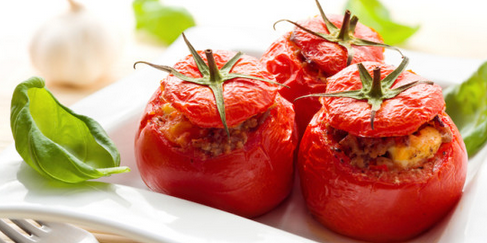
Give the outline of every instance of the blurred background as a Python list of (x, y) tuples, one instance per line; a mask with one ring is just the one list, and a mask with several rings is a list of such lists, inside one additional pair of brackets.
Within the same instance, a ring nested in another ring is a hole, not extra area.
[[(18, 0), (16, 1), (0, 1), (0, 152), (13, 142), (9, 124), (10, 102), (12, 94), (16, 85), (32, 76), (46, 76), (46, 71), (42, 72), (39, 67), (58, 74), (63, 71), (59, 67), (63, 66), (57, 55), (84, 50), (83, 44), (75, 44), (59, 49), (61, 39), (66, 38), (74, 43), (79, 43), (79, 36), (69, 36), (70, 32), (94, 19), (98, 21), (85, 28), (92, 34), (109, 34), (100, 40), (105, 46), (102, 50), (112, 50), (92, 53), (85, 51), (80, 58), (90, 61), (87, 67), (79, 67), (74, 71), (87, 70), (71, 76), (81, 77), (92, 73), (96, 76), (91, 83), (74, 86), (47, 79), (47, 88), (64, 104), (68, 106), (134, 72), (132, 66), (135, 61), (142, 60), (150, 61), (159, 58), (169, 44), (141, 31), (136, 31), (136, 15), (133, 0), (77, 0), (91, 15), (86, 18), (69, 18), (60, 22), (47, 22), (61, 15), (72, 15), (72, 2), (68, 0)], [(487, 59), (487, 25), (486, 2), (474, 0), (452, 1), (434, 0), (430, 1), (418, 0), (401, 1), (391, 0), (381, 0), (391, 19), (395, 22), (418, 29), (412, 36), (403, 42), (396, 44), (401, 48), (440, 56), (464, 59)], [(231, 26), (237, 28), (259, 28), (271, 31), (286, 31), (289, 27), (284, 24), (278, 26), (277, 30), (273, 30), (272, 24), (280, 19), (298, 20), (318, 14), (314, 0), (251, 0), (239, 1), (217, 0), (147, 0), (153, 2), (144, 7), (144, 11), (159, 11), (162, 5), (176, 8), (176, 14), (183, 14), (170, 22), (169, 26), (178, 25), (178, 18), (192, 18), (196, 26)], [(320, 0), (326, 14), (343, 14), (346, 5), (349, 0)], [(48, 48), (53, 48), (60, 53), (52, 52), (47, 52)], [(64, 33), (62, 38), (51, 32)], [(96, 29), (103, 25), (107, 29)], [(95, 71), (103, 74), (95, 75)], [(353, 0), (358, 3), (363, 0)]]

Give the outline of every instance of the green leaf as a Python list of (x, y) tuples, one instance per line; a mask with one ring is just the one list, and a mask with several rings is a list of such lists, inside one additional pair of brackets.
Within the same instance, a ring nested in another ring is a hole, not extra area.
[(466, 146), (469, 157), (470, 157), (477, 153), (484, 145), (487, 141), (487, 63), (485, 61), (471, 77), (461, 84), (451, 86), (444, 90), (443, 94), (446, 104), (446, 111), (452, 119), (458, 128), (462, 136)]
[(25, 162), (42, 175), (57, 180), (69, 183), (76, 183), (117, 173), (121, 173), (130, 171), (129, 167), (120, 167), (120, 155), (114, 144), (100, 125), (93, 119), (76, 113), (64, 106), (44, 87), (45, 83), (42, 78), (34, 77), (19, 84), (14, 91), (11, 103), (10, 121), (16, 149)]
[(419, 29), (419, 25), (413, 26), (409, 26), (394, 22), (391, 18), (389, 11), (386, 8), (379, 0), (348, 0), (345, 8), (349, 10), (359, 17), (360, 22), (376, 30), (383, 38), (385, 43), (392, 45), (403, 43)]
[(132, 5), (136, 23), (136, 29), (141, 30), (156, 38), (166, 45), (168, 45), (175, 41), (183, 31), (190, 27), (195, 26), (195, 22), (190, 12), (188, 12), (184, 7), (163, 5), (159, 0), (134, 0)]

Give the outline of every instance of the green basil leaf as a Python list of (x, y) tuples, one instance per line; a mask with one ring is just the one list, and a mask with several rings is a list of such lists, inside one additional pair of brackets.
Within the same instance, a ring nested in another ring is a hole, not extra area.
[(446, 104), (446, 111), (452, 119), (458, 128), (462, 136), (466, 146), (469, 157), (473, 156), (475, 154), (483, 147), (487, 140), (487, 62), (484, 62), (472, 76), (463, 83), (451, 86), (445, 89), (443, 93)]
[(16, 149), (25, 162), (42, 175), (61, 181), (69, 183), (76, 183), (117, 173), (121, 173), (130, 171), (129, 167), (120, 167), (120, 155), (114, 144), (100, 125), (94, 120), (88, 117), (74, 113), (73, 111), (59, 103), (49, 90), (45, 89), (45, 83), (42, 78), (34, 77), (19, 84), (14, 91), (12, 99), (10, 121)]
[(346, 8), (359, 18), (359, 22), (360, 22), (374, 29), (381, 35), (384, 40), (384, 42), (390, 45), (396, 45), (405, 42), (410, 37), (419, 29), (419, 25), (415, 26), (408, 26), (394, 22), (391, 18), (388, 10), (379, 0), (347, 0)]
[(163, 5), (159, 0), (134, 0), (132, 5), (135, 17), (137, 30), (142, 30), (161, 41), (165, 44), (168, 45), (175, 41), (183, 31), (190, 27), (195, 26), (195, 22), (191, 14), (183, 7)]

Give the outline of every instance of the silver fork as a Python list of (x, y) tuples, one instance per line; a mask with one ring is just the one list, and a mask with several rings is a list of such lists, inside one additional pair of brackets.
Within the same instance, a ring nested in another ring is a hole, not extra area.
[[(20, 219), (0, 219), (0, 232), (1, 232), (12, 241), (18, 243), (98, 243), (97, 239), (92, 234), (85, 230), (68, 224), (60, 223), (39, 221)], [(0, 243), (7, 243), (1, 237), (0, 239)]]

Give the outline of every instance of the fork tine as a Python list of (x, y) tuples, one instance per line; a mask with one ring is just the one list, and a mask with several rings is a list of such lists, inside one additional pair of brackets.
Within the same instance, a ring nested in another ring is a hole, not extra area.
[(15, 242), (36, 242), (31, 239), (31, 238), (24, 235), (16, 230), (3, 219), (0, 219), (0, 231), (2, 232), (9, 238)]
[[(28, 234), (32, 235), (39, 236), (46, 232), (37, 226), (28, 221), (24, 219), (9, 219)], [(42, 223), (41, 226), (42, 228)]]

